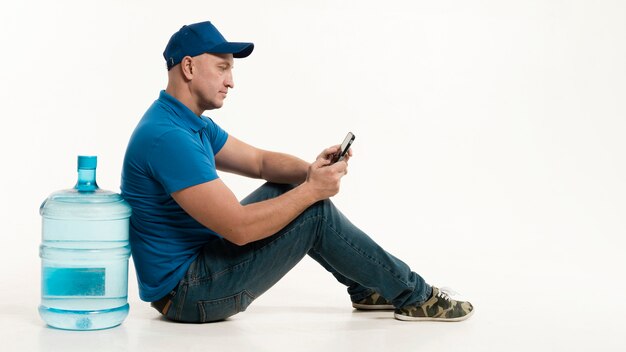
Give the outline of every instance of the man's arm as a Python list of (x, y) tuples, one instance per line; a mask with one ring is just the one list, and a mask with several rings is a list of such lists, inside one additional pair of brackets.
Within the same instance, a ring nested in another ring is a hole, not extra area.
[[(172, 197), (186, 212), (200, 223), (218, 233), (229, 241), (238, 245), (242, 245), (271, 236), (293, 220), (306, 209), (317, 201), (328, 198), (338, 193), (341, 179), (347, 172), (347, 162), (343, 161), (330, 165), (330, 158), (338, 149), (338, 145), (327, 149), (319, 155), (315, 162), (307, 167), (307, 174), (302, 183), (290, 191), (278, 197), (256, 203), (245, 205), (240, 204), (230, 189), (219, 179), (194, 186), (172, 193)], [(228, 153), (221, 156), (223, 169), (250, 176), (259, 176), (263, 175), (264, 168), (257, 156), (245, 154), (241, 156), (245, 161), (233, 161), (228, 158), (223, 159)], [(285, 173), (277, 172), (276, 175), (289, 176), (289, 174), (297, 176), (299, 162), (289, 162), (292, 171)]]
[(264, 179), (271, 182), (289, 184), (299, 184), (305, 181), (309, 164), (297, 157), (281, 153), (267, 151), (253, 147), (243, 142), (232, 136), (229, 136), (227, 141), (215, 158), (217, 169), (222, 171), (234, 173), (248, 177)]

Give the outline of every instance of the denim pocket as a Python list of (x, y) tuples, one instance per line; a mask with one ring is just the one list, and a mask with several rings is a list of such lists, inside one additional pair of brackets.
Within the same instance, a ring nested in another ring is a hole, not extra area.
[(214, 300), (198, 301), (198, 306), (200, 317), (200, 322), (204, 323), (222, 320), (245, 310), (251, 303), (255, 297), (246, 290), (244, 290), (234, 295)]

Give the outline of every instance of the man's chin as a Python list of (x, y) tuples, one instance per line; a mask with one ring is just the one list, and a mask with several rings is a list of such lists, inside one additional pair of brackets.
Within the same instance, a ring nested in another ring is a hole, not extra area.
[(217, 109), (221, 108), (224, 104), (224, 103), (222, 100), (221, 102), (217, 102), (213, 104), (209, 105), (204, 109), (206, 110), (210, 110)]

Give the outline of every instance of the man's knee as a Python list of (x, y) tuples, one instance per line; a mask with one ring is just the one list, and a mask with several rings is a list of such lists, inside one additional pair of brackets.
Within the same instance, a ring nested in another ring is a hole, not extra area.
[(311, 216), (311, 215), (319, 217), (320, 220), (327, 221), (332, 221), (337, 212), (336, 208), (330, 199), (325, 199), (317, 202), (310, 206), (305, 212), (307, 216)]

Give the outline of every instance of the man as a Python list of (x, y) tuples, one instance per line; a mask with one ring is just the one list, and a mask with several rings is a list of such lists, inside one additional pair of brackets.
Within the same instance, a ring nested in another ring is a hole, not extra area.
[[(347, 287), (354, 307), (358, 309), (395, 309), (394, 316), (401, 320), (427, 320), (458, 321), (469, 317), (473, 311), (471, 303), (453, 300), (447, 293), (429, 285), (404, 263), (385, 251), (341, 214), (328, 199), (338, 193), (341, 180), (346, 173), (351, 152), (341, 161), (332, 164), (331, 159), (339, 147), (335, 146), (325, 149), (312, 164), (290, 155), (262, 150), (249, 145), (228, 134), (209, 118), (202, 116), (203, 111), (220, 108), (234, 84), (232, 72), (234, 59), (249, 56), (255, 46), (251, 43), (228, 42), (209, 21), (181, 27), (171, 38), (163, 52), (168, 71), (168, 85), (139, 122), (130, 140), (125, 157), (122, 175), (122, 193), (133, 209), (130, 228), (130, 242), (139, 283), (140, 296), (170, 320), (185, 322), (208, 322), (222, 320), (244, 310), (253, 300), (271, 287), (307, 254), (317, 261)], [(219, 177), (216, 170), (269, 181), (240, 202)]]

